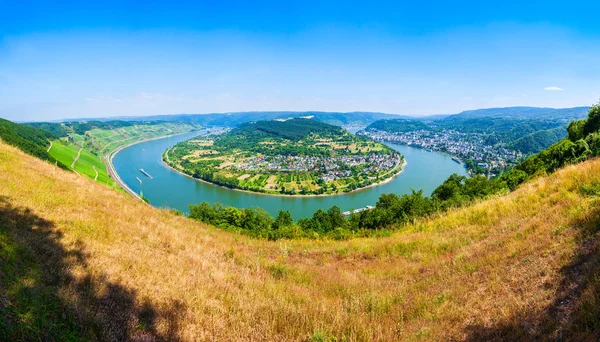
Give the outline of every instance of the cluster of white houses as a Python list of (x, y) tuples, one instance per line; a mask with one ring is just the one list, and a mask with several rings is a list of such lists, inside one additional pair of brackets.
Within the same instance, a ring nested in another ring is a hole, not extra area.
[(475, 133), (463, 133), (452, 130), (433, 131), (425, 130), (419, 130), (407, 132), (400, 132), (392, 133), (384, 131), (372, 130), (363, 133), (376, 141), (384, 141), (422, 148), (427, 150), (448, 153), (463, 159), (469, 159), (478, 162), (478, 166), (486, 168), (505, 168), (509, 163), (514, 163), (523, 156), (521, 152), (508, 149), (504, 144), (497, 144), (491, 145), (486, 142), (483, 134)]
[(349, 168), (357, 166), (363, 166), (362, 171), (368, 174), (388, 171), (394, 168), (402, 158), (400, 154), (396, 153), (390, 153), (388, 154), (354, 155), (344, 155), (332, 157), (318, 156), (286, 156), (282, 155), (270, 156), (258, 156), (236, 163), (233, 167), (238, 170), (253, 171), (288, 172), (293, 171), (306, 172), (319, 171), (324, 172), (324, 177), (333, 180), (342, 177), (347, 177), (351, 175)]

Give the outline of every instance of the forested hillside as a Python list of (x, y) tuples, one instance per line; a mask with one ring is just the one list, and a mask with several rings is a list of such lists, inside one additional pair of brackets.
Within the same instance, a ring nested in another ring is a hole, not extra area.
[(451, 176), (434, 190), (431, 196), (425, 196), (422, 191), (413, 191), (410, 195), (382, 194), (373, 209), (349, 215), (349, 219), (345, 219), (337, 206), (316, 211), (311, 217), (294, 222), (289, 212), (280, 211), (278, 217), (274, 218), (260, 208), (244, 209), (223, 206), (219, 204), (202, 203), (198, 205), (190, 205), (190, 217), (226, 229), (244, 233), (251, 236), (271, 239), (292, 238), (321, 238), (346, 239), (359, 236), (370, 236), (380, 234), (382, 230), (467, 205), (481, 199), (513, 191), (521, 184), (534, 177), (552, 172), (567, 164), (580, 162), (589, 158), (600, 155), (600, 105), (595, 105), (589, 109), (589, 117), (585, 120), (573, 121), (568, 127), (569, 137), (536, 155), (529, 158), (515, 168), (493, 180), (479, 174), (469, 178), (455, 174)]
[(56, 161), (46, 152), (50, 146), (50, 141), (57, 138), (54, 134), (48, 131), (31, 127), (25, 125), (19, 124), (0, 118), (0, 138), (3, 142), (17, 147), (25, 152), (41, 159), (53, 162)]
[(414, 119), (379, 120), (368, 126), (365, 130), (376, 130), (394, 133), (399, 132), (409, 132), (423, 130), (427, 131), (440, 132), (447, 130), (457, 131), (463, 133), (473, 133), (486, 135), (486, 143), (491, 144), (503, 143), (512, 148), (526, 154), (535, 153), (540, 151), (566, 136), (566, 127), (571, 120), (583, 118), (581, 116), (573, 118), (534, 119), (503, 117), (472, 117), (459, 118), (451, 116), (443, 119), (434, 121)]
[(310, 119), (305, 119), (297, 118), (283, 121), (276, 120), (268, 121), (259, 121), (252, 123), (247, 123), (243, 124), (238, 128), (233, 130), (229, 135), (234, 136), (239, 136), (245, 139), (249, 139), (248, 143), (252, 143), (254, 139), (275, 138), (287, 139), (293, 141), (298, 141), (307, 137), (312, 134), (324, 137), (340, 137), (345, 135), (345, 131), (336, 126), (326, 124)]
[(596, 104), (590, 108), (587, 120), (582, 120), (572, 121), (567, 128), (568, 136), (545, 150), (523, 162), (510, 172), (513, 175), (527, 175), (528, 178), (544, 172), (551, 172), (568, 164), (577, 163), (592, 157), (600, 155), (600, 104)]
[(519, 138), (510, 142), (507, 147), (519, 151), (525, 154), (529, 154), (536, 153), (550, 146), (554, 143), (561, 140), (566, 136), (566, 129), (562, 126), (556, 128), (537, 131)]

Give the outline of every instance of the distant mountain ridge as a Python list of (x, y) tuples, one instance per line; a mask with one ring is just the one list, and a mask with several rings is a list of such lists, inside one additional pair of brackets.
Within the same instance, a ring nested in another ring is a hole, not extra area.
[(102, 121), (181, 121), (208, 125), (237, 126), (244, 122), (313, 116), (315, 120), (335, 125), (358, 124), (367, 125), (378, 120), (409, 119), (415, 120), (436, 121), (451, 118), (455, 119), (493, 117), (498, 118), (504, 117), (517, 118), (555, 118), (563, 116), (569, 118), (584, 118), (590, 107), (586, 106), (567, 108), (555, 108), (517, 106), (511, 107), (487, 108), (463, 111), (455, 114), (437, 114), (420, 116), (416, 115), (361, 111), (349, 112), (303, 111), (254, 111), (195, 114), (165, 114), (145, 116), (128, 116), (97, 118), (71, 118), (51, 121), (53, 122)]
[(503, 117), (518, 118), (535, 118), (540, 119), (545, 118), (584, 118), (591, 107), (586, 106), (567, 108), (557, 108), (535, 107), (518, 106), (516, 107), (492, 108), (470, 110), (461, 112), (450, 117), (455, 118), (480, 118), (484, 117), (497, 118)]
[(214, 113), (200, 114), (172, 114), (148, 116), (135, 116), (103, 118), (71, 119), (66, 119), (58, 122), (95, 121), (129, 121), (133, 122), (138, 121), (174, 121), (198, 124), (209, 126), (219, 126), (234, 127), (246, 122), (293, 118), (310, 116), (317, 120), (325, 123), (339, 126), (355, 124), (365, 126), (373, 122), (381, 119), (400, 118), (404, 117), (409, 118), (408, 116), (375, 112), (333, 112), (311, 111), (300, 112), (294, 111), (253, 111), (249, 112)]
[(464, 111), (460, 113), (444, 117), (402, 118), (385, 119), (376, 121), (367, 126), (366, 131), (373, 130), (395, 133), (411, 132), (420, 130), (433, 131), (453, 130), (463, 133), (472, 133), (485, 134), (487, 143), (494, 144), (501, 142), (507, 143), (509, 147), (526, 154), (537, 153), (563, 138), (566, 134), (567, 125), (574, 120), (584, 119), (591, 107), (578, 107), (557, 109), (553, 108), (525, 107), (508, 107), (506, 108), (492, 108)]

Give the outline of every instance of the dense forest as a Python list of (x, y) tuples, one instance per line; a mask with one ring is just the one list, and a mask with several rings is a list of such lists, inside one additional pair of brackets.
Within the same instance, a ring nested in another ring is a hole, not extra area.
[(335, 138), (347, 134), (344, 130), (336, 126), (326, 124), (310, 119), (295, 118), (283, 121), (276, 120), (268, 121), (260, 121), (252, 123), (246, 123), (235, 129), (230, 134), (231, 136), (242, 137), (251, 141), (258, 141), (265, 138), (280, 138), (290, 140), (294, 142), (304, 139), (311, 135), (317, 135), (324, 138)]
[(47, 152), (50, 145), (50, 140), (56, 139), (55, 135), (49, 131), (11, 122), (4, 119), (0, 119), (0, 138), (6, 143), (17, 147), (27, 153), (44, 160), (55, 162), (55, 161)]
[(539, 152), (565, 137), (566, 134), (565, 129), (562, 125), (561, 127), (537, 131), (514, 140), (507, 144), (507, 147), (521, 152), (525, 154), (530, 154)]
[(530, 177), (540, 173), (551, 172), (567, 164), (576, 163), (592, 157), (600, 155), (600, 104), (596, 104), (590, 109), (587, 120), (572, 121), (568, 126), (567, 130), (568, 134), (566, 138), (554, 144), (549, 148), (526, 160), (510, 172)]

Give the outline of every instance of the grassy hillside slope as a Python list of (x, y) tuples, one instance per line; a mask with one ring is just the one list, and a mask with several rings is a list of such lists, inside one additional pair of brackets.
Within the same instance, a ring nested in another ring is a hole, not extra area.
[(50, 156), (51, 156), (63, 164), (69, 167), (73, 165), (75, 171), (93, 180), (97, 180), (97, 182), (111, 186), (117, 186), (109, 176), (105, 166), (99, 157), (84, 149), (77, 145), (61, 140), (55, 140), (48, 152)]
[(151, 337), (188, 340), (326, 340), (333, 337), (357, 340), (474, 340), (550, 338), (593, 339), (600, 330), (600, 266), (598, 234), (600, 227), (600, 159), (594, 159), (521, 186), (513, 193), (410, 225), (389, 237), (341, 241), (292, 241), (266, 242), (224, 232), (147, 205), (0, 143), (0, 340), (29, 339), (146, 339)]

